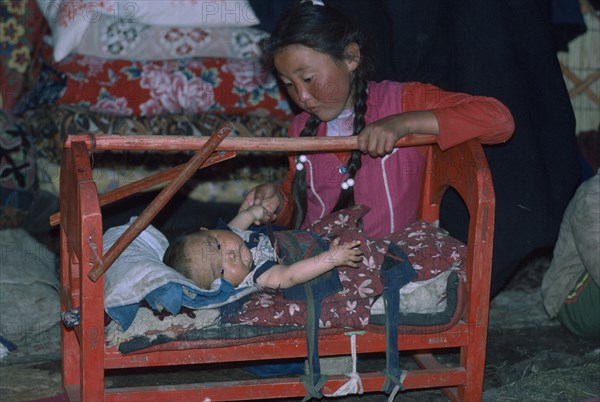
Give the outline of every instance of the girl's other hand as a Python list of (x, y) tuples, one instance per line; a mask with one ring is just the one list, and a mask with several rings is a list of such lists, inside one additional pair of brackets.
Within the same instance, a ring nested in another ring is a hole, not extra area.
[(272, 212), (265, 208), (261, 205), (253, 205), (245, 210), (253, 216), (255, 224), (261, 224), (269, 222), (273, 219), (272, 216), (273, 216)]
[(373, 157), (384, 156), (392, 152), (397, 141), (408, 134), (431, 134), (435, 135), (439, 134), (439, 124), (436, 116), (432, 111), (426, 110), (421, 111), (414, 111), (401, 113), (384, 117), (367, 125), (358, 136), (358, 146), (361, 151), (367, 153)]
[(239, 211), (245, 210), (255, 205), (261, 206), (270, 212), (269, 219), (258, 223), (258, 224), (267, 222), (276, 219), (276, 212), (280, 209), (282, 201), (278, 188), (274, 184), (266, 183), (257, 186), (249, 192), (240, 206)]

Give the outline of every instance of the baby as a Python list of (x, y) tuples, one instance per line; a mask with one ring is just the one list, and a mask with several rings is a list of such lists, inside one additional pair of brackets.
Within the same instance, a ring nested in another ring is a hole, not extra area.
[(356, 241), (340, 244), (339, 239), (334, 239), (330, 244), (330, 249), (313, 257), (295, 262), (290, 265), (281, 264), (268, 236), (248, 229), (254, 221), (269, 221), (271, 213), (261, 205), (254, 205), (239, 212), (229, 223), (227, 228), (223, 229), (210, 230), (203, 228), (199, 231), (179, 238), (172, 243), (166, 251), (163, 259), (166, 264), (196, 282), (200, 288), (209, 289), (215, 279), (221, 278), (236, 287), (254, 285), (273, 289), (288, 288), (308, 281), (338, 266), (348, 266), (356, 269), (362, 261), (362, 252), (359, 247), (360, 242)]

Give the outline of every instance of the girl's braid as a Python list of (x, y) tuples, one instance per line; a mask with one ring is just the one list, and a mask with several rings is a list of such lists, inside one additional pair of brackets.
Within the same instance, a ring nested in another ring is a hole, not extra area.
[[(354, 116), (353, 135), (357, 135), (363, 130), (366, 125), (365, 118), (367, 107), (367, 94), (368, 82), (365, 68), (361, 68), (363, 63), (356, 69), (356, 74), (353, 81), (354, 87)], [(340, 196), (333, 210), (336, 211), (354, 205), (354, 186), (350, 186), (346, 189), (342, 189)], [(361, 159), (362, 153), (356, 150), (351, 152), (347, 167), (348, 177), (354, 179), (362, 164)]]
[[(274, 66), (274, 55), (280, 50), (290, 45), (299, 44), (329, 55), (339, 62), (346, 59), (345, 49), (347, 45), (354, 42), (358, 44), (361, 51), (361, 60), (355, 72), (353, 83), (354, 122), (353, 135), (360, 133), (365, 127), (365, 122), (367, 91), (367, 77), (372, 67), (366, 55), (366, 39), (363, 34), (353, 26), (349, 19), (335, 8), (327, 6), (317, 6), (304, 2), (291, 9), (278, 23), (270, 37), (261, 41), (262, 55), (261, 59), (263, 66), (271, 70)], [(294, 204), (294, 227), (298, 227), (302, 224), (306, 214), (307, 203), (306, 198), (306, 169), (296, 170), (292, 188), (292, 197)], [(318, 126), (322, 122), (314, 115), (310, 115), (300, 136), (307, 137), (316, 136)], [(348, 163), (348, 173), (350, 178), (354, 178), (361, 165), (361, 152), (353, 151)], [(354, 196), (353, 187), (342, 191), (334, 210), (354, 204)]]

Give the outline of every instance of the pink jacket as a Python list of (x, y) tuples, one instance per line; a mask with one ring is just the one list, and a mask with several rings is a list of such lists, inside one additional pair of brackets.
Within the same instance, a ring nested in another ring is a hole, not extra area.
[[(380, 83), (370, 83), (366, 119), (367, 124), (389, 115), (413, 110), (430, 110), (435, 113), (439, 123), (440, 131), (437, 141), (441, 148), (445, 149), (473, 138), (479, 138), (482, 143), (492, 144), (507, 141), (514, 131), (514, 121), (508, 109), (496, 99), (444, 91), (430, 84), (385, 81)], [(355, 203), (368, 206), (371, 210), (363, 219), (366, 235), (377, 237), (402, 229), (415, 220), (420, 196), (425, 160), (424, 149), (414, 148), (398, 148), (384, 157), (373, 158), (365, 153), (362, 158), (362, 166), (355, 178), (354, 193)], [(338, 199), (341, 189), (341, 183), (348, 178), (340, 168), (345, 165), (348, 154), (321, 153), (307, 155), (308, 160), (305, 164), (307, 182), (307, 213), (303, 226), (307, 226), (314, 221), (331, 213)], [(290, 170), (283, 184), (284, 204), (276, 223), (289, 224), (293, 213), (291, 201), (291, 188), (294, 175), (297, 155), (290, 155)], [(298, 137), (309, 115), (304, 112), (295, 117), (289, 129), (289, 137)], [(318, 136), (326, 136), (326, 124), (319, 125)]]

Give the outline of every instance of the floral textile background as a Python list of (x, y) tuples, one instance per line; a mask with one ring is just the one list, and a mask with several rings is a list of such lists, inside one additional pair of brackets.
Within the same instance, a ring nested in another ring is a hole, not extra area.
[(33, 0), (1, 0), (0, 5), (0, 71), (2, 94), (0, 100), (0, 104), (3, 110), (12, 110), (20, 96), (33, 84), (39, 70), (39, 65), (33, 56), (39, 47), (43, 36), (46, 32), (48, 27), (36, 4)]
[(224, 113), (237, 115), (246, 114), (291, 118), (292, 112), (285, 97), (272, 74), (263, 72), (254, 59), (200, 58), (185, 58), (157, 61), (111, 60), (77, 54), (72, 55), (58, 63), (52, 61), (49, 48), (43, 47), (42, 52), (46, 61), (52, 68), (66, 78), (66, 84), (56, 103), (84, 106), (93, 111), (119, 116), (156, 116), (166, 114)]
[(1, 88), (0, 101), (0, 190), (0, 228), (16, 226), (23, 220), (30, 201), (35, 183), (35, 161), (29, 135), (14, 117), (12, 112), (18, 100), (33, 84), (39, 70), (39, 64), (34, 56), (47, 29), (47, 25), (33, 0), (0, 0), (0, 84)]

